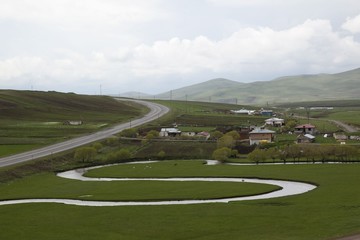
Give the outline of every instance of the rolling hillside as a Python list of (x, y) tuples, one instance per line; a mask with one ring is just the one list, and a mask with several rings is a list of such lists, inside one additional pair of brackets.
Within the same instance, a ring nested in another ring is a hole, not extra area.
[(193, 85), (157, 95), (156, 98), (165, 99), (184, 100), (209, 101), (245, 104), (256, 104), (293, 102), (306, 101), (331, 100), (337, 100), (360, 99), (360, 68), (349, 71), (335, 74), (302, 75), (283, 77), (270, 81), (247, 83), (242, 83), (220, 78), (207, 81), (203, 83)]

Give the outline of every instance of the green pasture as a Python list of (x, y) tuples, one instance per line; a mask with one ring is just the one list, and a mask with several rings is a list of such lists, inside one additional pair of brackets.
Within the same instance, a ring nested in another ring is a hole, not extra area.
[(0, 145), (0, 157), (6, 156), (14, 154), (21, 152), (23, 152), (31, 150), (38, 147), (40, 145), (30, 144), (23, 144), (21, 145)]
[(327, 118), (332, 120), (336, 120), (343, 121), (346, 123), (358, 126), (360, 126), (360, 109), (356, 110), (355, 110), (340, 112), (336, 112), (328, 115)]
[(260, 125), (264, 124), (264, 120), (268, 117), (258, 116), (253, 116), (234, 114), (230, 114), (230, 110), (236, 110), (240, 109), (244, 107), (253, 109), (253, 107), (243, 106), (232, 104), (215, 103), (203, 102), (181, 101), (159, 101), (155, 101), (171, 108), (171, 113), (164, 120), (163, 124), (168, 124), (177, 123), (179, 127), (202, 127), (231, 126), (237, 126)]
[[(132, 118), (140, 116), (147, 111), (143, 106), (130, 102), (122, 101), (118, 101), (113, 98), (105, 96), (99, 96), (81, 95), (69, 93), (26, 91), (0, 90), (0, 156), (4, 156), (21, 152), (29, 149), (38, 147), (65, 140), (74, 137), (93, 132), (107, 126), (127, 121)], [(67, 121), (83, 121), (82, 125), (73, 126), (64, 124)], [(20, 145), (16, 147), (12, 147), (9, 145)]]
[(333, 123), (324, 119), (310, 119), (309, 121), (306, 119), (299, 119), (299, 124), (305, 124), (309, 123), (315, 126), (317, 130), (321, 133), (325, 133), (334, 132), (341, 130), (340, 128)]
[[(287, 239), (330, 239), (360, 232), (360, 192), (358, 192), (360, 164), (326, 164), (254, 166), (204, 165), (202, 161), (165, 161), (156, 163), (120, 165), (92, 170), (86, 175), (100, 177), (232, 177), (253, 177), (269, 179), (284, 179), (308, 182), (318, 185), (317, 189), (301, 195), (264, 200), (209, 204), (161, 206), (93, 207), (84, 207), (46, 203), (0, 206), (0, 239), (156, 239)], [(268, 185), (261, 189), (259, 184), (249, 185), (225, 183), (219, 184), (194, 182), (189, 184), (141, 182), (128, 183), (122, 182), (82, 182), (57, 178), (54, 174), (46, 173), (27, 177), (6, 183), (0, 185), (0, 199), (7, 199), (39, 197), (50, 198), (59, 197), (79, 199), (89, 198), (106, 200), (127, 199), (136, 200), (178, 198), (190, 198), (219, 197), (229, 195), (239, 195), (270, 190)]]

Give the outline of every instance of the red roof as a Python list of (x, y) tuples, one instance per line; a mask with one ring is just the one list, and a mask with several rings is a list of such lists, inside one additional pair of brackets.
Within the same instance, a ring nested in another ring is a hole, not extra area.
[(300, 129), (307, 128), (309, 129), (310, 128), (315, 128), (315, 126), (310, 124), (302, 124), (304, 125), (299, 125), (294, 128), (298, 129), (302, 128)]

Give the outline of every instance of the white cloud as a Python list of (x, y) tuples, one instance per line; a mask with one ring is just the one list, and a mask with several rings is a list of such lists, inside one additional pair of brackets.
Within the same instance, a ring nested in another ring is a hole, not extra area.
[[(357, 67), (360, 60), (360, 43), (349, 33), (338, 33), (333, 27), (329, 20), (307, 20), (301, 24), (280, 30), (268, 27), (244, 27), (229, 35), (216, 40), (206, 36), (200, 35), (191, 39), (184, 39), (176, 37), (160, 41), (156, 41), (151, 44), (140, 44), (134, 47), (121, 45), (115, 46), (107, 46), (106, 51), (99, 50), (79, 51), (60, 48), (45, 56), (14, 56), (0, 60), (0, 87), (14, 88), (14, 86), (25, 86), (31, 80), (36, 81), (36, 85), (49, 89), (60, 90), (83, 92), (88, 88), (97, 88), (101, 84), (108, 87), (111, 94), (131, 90), (137, 90), (149, 92), (158, 92), (160, 87), (170, 89), (180, 84), (179, 79), (188, 84), (193, 83), (195, 77), (199, 82), (199, 76), (222, 77), (229, 77), (234, 80), (248, 81), (250, 75), (252, 80), (268, 80), (272, 78), (288, 74), (314, 73), (325, 72), (338, 72)], [(346, 22), (352, 21), (357, 18), (352, 18)], [(175, 84), (172, 79), (178, 79)]]
[(230, 72), (240, 75), (242, 71), (255, 73), (259, 70), (274, 72), (286, 71), (290, 69), (308, 72), (317, 70), (324, 71), (340, 65), (352, 65), (360, 60), (360, 46), (352, 37), (342, 37), (332, 29), (330, 22), (326, 20), (307, 20), (305, 23), (282, 31), (277, 31), (270, 28), (247, 28), (241, 29), (230, 36), (218, 41), (214, 41), (203, 36), (198, 37), (192, 40), (175, 38), (165, 41), (158, 41), (151, 45), (141, 45), (133, 50), (131, 60), (127, 63), (134, 73), (141, 76), (152, 75), (182, 74), (195, 73), (205, 70), (217, 73)]
[(29, 22), (45, 24), (53, 24), (69, 26), (117, 25), (132, 22), (142, 22), (157, 18), (163, 15), (156, 6), (155, 1), (133, 0), (123, 0), (119, 1), (113, 0), (88, 0), (84, 1), (62, 0), (1, 0), (0, 19), (14, 20), (22, 22)]
[(348, 17), (346, 21), (342, 26), (342, 28), (351, 32), (352, 33), (360, 33), (360, 15), (355, 16), (357, 17), (351, 18)]

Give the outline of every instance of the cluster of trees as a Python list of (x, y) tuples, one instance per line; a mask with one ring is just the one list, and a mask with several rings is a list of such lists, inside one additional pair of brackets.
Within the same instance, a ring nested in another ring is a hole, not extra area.
[(248, 156), (249, 159), (257, 163), (262, 162), (267, 160), (271, 160), (275, 161), (277, 159), (281, 160), (285, 163), (289, 159), (293, 161), (299, 161), (300, 159), (308, 161), (342, 161), (359, 160), (360, 153), (359, 149), (353, 146), (345, 145), (325, 145), (303, 144), (294, 144), (276, 148), (271, 148), (265, 149), (257, 148), (252, 152)]
[(218, 131), (212, 133), (212, 137), (216, 139), (217, 141), (217, 149), (213, 152), (212, 157), (213, 159), (221, 161), (225, 161), (229, 158), (232, 157), (236, 157), (238, 153), (238, 151), (234, 149), (235, 145), (236, 145), (236, 141), (240, 139), (240, 135), (237, 131), (233, 130), (224, 134)]
[(104, 142), (105, 146), (101, 143), (97, 142), (93, 144), (90, 146), (86, 146), (77, 148), (74, 153), (74, 159), (81, 162), (85, 163), (86, 162), (93, 162), (96, 160), (107, 161), (112, 162), (120, 160), (131, 159), (132, 155), (129, 149), (123, 148), (116, 151), (111, 151), (107, 154), (103, 154), (100, 159), (98, 157), (100, 153), (103, 153), (104, 149), (117, 147), (119, 142), (117, 137), (109, 137), (111, 138), (107, 138)]

